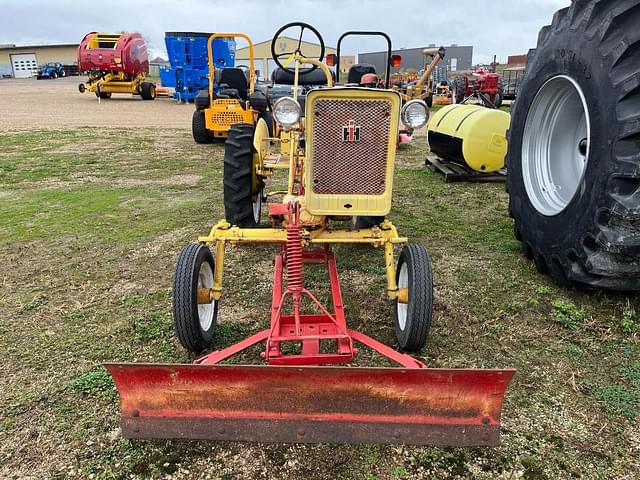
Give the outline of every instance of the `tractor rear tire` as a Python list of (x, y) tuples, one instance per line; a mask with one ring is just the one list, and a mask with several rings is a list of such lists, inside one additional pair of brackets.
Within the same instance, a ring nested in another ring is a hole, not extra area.
[(195, 107), (197, 111), (201, 111), (207, 109), (210, 105), (210, 101), (209, 94), (208, 90), (199, 90), (194, 100)]
[(393, 301), (393, 315), (396, 334), (400, 348), (406, 351), (416, 352), (425, 347), (432, 321), (433, 301), (433, 282), (431, 260), (425, 247), (417, 244), (407, 244), (403, 248), (399, 256), (396, 273), (396, 281), (399, 288), (408, 288), (408, 301), (405, 305), (397, 300)]
[(213, 288), (214, 261), (210, 249), (203, 244), (191, 244), (183, 248), (177, 259), (173, 285), (173, 315), (176, 334), (182, 346), (190, 352), (197, 354), (206, 349), (211, 344), (216, 324), (218, 309), (218, 302), (214, 301), (210, 304), (198, 304), (197, 295), (198, 288)]
[(640, 74), (640, 6), (637, 0), (613, 0), (606, 2), (586, 0), (557, 11), (551, 25), (543, 27), (539, 33), (537, 48), (529, 53), (526, 73), (513, 108), (507, 154), (509, 211), (515, 222), (515, 235), (540, 273), (547, 273), (561, 285), (625, 292), (640, 291), (640, 107), (640, 88), (637, 80)]
[(461, 104), (465, 97), (465, 82), (463, 77), (459, 77), (454, 80), (453, 85), (453, 99), (455, 104)]
[(141, 87), (140, 94), (143, 100), (154, 100), (156, 96), (156, 88), (154, 84), (150, 82), (142, 82)]
[(502, 106), (502, 93), (500, 90), (495, 94), (494, 98), (493, 102), (492, 102), (495, 108), (498, 109)]
[[(256, 174), (253, 165), (253, 141), (255, 126), (250, 124), (236, 124), (231, 127), (225, 145), (223, 177), (223, 190), (225, 213), (226, 220), (232, 224), (241, 227), (256, 227), (260, 222), (262, 199), (262, 181), (254, 179)], [(254, 190), (257, 183), (258, 189)]]
[(199, 144), (203, 144), (212, 143), (213, 140), (209, 132), (206, 128), (206, 124), (205, 115), (203, 111), (194, 110), (192, 120), (192, 132), (195, 142)]

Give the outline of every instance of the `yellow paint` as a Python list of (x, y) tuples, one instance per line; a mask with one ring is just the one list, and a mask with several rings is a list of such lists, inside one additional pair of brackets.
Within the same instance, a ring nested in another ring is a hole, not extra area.
[[(397, 93), (389, 90), (367, 89), (317, 89), (308, 93), (306, 101), (306, 113), (305, 117), (308, 124), (308, 131), (312, 133), (315, 119), (313, 114), (316, 103), (321, 100), (332, 99), (347, 99), (355, 101), (383, 100), (390, 104), (391, 118), (382, 120), (390, 122), (389, 136), (386, 164), (385, 191), (379, 195), (370, 195), (356, 194), (348, 195), (320, 194), (313, 191), (311, 175), (305, 175), (305, 190), (307, 197), (307, 208), (313, 215), (367, 215), (384, 216), (390, 211), (391, 205), (394, 169), (398, 132), (400, 105), (400, 98)], [(314, 159), (312, 154), (314, 143), (314, 135), (306, 135), (306, 148), (305, 167), (307, 171), (312, 171)]]
[(494, 172), (504, 167), (507, 145), (506, 133), (510, 123), (510, 115), (502, 110), (490, 109), (476, 105), (457, 104), (444, 107), (434, 114), (429, 123), (428, 132), (436, 132), (462, 141), (461, 153), (463, 161), (473, 170), (481, 172)]
[(102, 93), (120, 93), (139, 94), (141, 88), (141, 84), (145, 81), (146, 75), (142, 74), (132, 79), (129, 75), (123, 72), (116, 72), (114, 73), (110, 73), (103, 76), (89, 76), (89, 80), (85, 84), (85, 92), (95, 93), (99, 91)]
[(249, 44), (249, 96), (254, 92), (255, 80), (255, 75), (253, 49), (253, 44), (249, 36), (243, 33), (231, 32), (224, 33), (215, 33), (209, 36), (207, 46), (208, 53), (209, 83), (209, 96), (210, 100), (209, 107), (204, 110), (205, 122), (205, 128), (211, 132), (215, 138), (226, 138), (232, 125), (244, 123), (251, 124), (255, 124), (258, 116), (258, 112), (252, 109), (249, 102), (236, 99), (215, 99), (214, 92), (215, 67), (213, 61), (212, 45), (215, 39), (220, 38), (242, 38)]

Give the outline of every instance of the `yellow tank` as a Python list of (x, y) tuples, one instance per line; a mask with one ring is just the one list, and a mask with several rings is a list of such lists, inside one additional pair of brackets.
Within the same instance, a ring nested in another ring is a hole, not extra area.
[(504, 111), (473, 105), (456, 104), (444, 107), (435, 113), (430, 120), (428, 128), (428, 138), (431, 151), (444, 159), (465, 165), (478, 172), (494, 172), (504, 167), (507, 145), (506, 133), (510, 123), (510, 115)]

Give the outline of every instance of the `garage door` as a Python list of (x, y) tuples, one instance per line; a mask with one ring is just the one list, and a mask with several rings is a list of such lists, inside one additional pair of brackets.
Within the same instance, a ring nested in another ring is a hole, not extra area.
[(37, 63), (35, 54), (12, 54), (11, 57), (11, 61), (15, 78), (28, 78), (33, 76), (37, 74)]

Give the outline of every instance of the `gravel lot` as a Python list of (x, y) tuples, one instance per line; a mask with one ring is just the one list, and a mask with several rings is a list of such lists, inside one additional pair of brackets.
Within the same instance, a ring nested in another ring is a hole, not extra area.
[(112, 98), (99, 103), (92, 93), (79, 94), (77, 87), (84, 77), (68, 77), (63, 79), (49, 80), (23, 79), (0, 80), (0, 131), (15, 131), (49, 129), (58, 129), (68, 127), (79, 127), (124, 128), (136, 126), (143, 127), (190, 128), (193, 105), (180, 104), (169, 98), (159, 98), (148, 102), (142, 101), (140, 97), (123, 94), (114, 94)]

